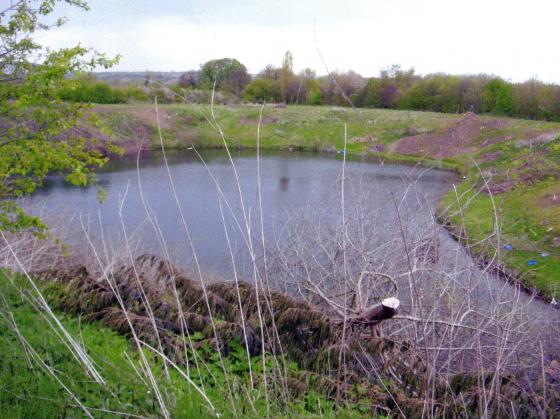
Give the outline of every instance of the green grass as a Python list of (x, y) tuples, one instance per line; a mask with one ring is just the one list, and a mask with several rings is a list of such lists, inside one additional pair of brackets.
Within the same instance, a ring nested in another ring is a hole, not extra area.
[[(13, 319), (21, 335), (36, 352), (40, 360), (56, 371), (57, 375), (64, 384), (95, 417), (115, 417), (107, 411), (154, 417), (160, 417), (161, 413), (152, 388), (134, 371), (140, 368), (139, 354), (128, 339), (97, 323), (88, 323), (84, 320), (57, 312), (57, 316), (68, 331), (85, 349), (106, 381), (105, 386), (95, 383), (71, 354), (45, 319), (22, 295), (33, 295), (25, 279), (0, 270), (0, 417), (19, 418), (81, 417), (85, 414), (76, 405), (75, 401), (51, 375), (35, 360), (31, 359), (14, 329), (10, 325)], [(249, 387), (247, 355), (239, 344), (234, 351), (224, 358), (227, 375), (223, 373), (214, 348), (201, 347), (198, 353), (199, 358), (205, 365), (199, 374), (191, 367), (190, 378), (200, 386), (203, 381), (206, 394), (223, 417), (263, 417), (268, 411), (263, 389), (258, 386), (252, 391)], [(197, 391), (175, 370), (169, 369), (169, 380), (165, 377), (162, 361), (146, 350), (150, 365), (159, 384), (172, 417), (199, 418), (212, 416), (212, 411)], [(299, 399), (272, 399), (268, 406), (273, 417), (359, 417), (368, 413), (369, 403), (336, 404), (316, 391), (309, 390)], [(262, 374), (262, 361), (258, 356), (251, 360), (253, 372)], [(226, 379), (232, 389), (233, 399), (227, 396)], [(302, 374), (293, 363), (288, 369), (295, 374)], [(271, 372), (273, 359), (269, 356), (267, 367)], [(248, 403), (247, 394), (253, 399), (253, 407)]]
[[(496, 196), (501, 208), (499, 215), (503, 236), (501, 241), (513, 243), (514, 251), (503, 253), (503, 261), (507, 266), (520, 272), (522, 280), (530, 287), (537, 287), (547, 296), (559, 295), (560, 269), (559, 249), (551, 245), (555, 237), (560, 237), (560, 229), (557, 222), (560, 208), (539, 205), (547, 191), (560, 188), (560, 141), (530, 148), (519, 147), (516, 142), (550, 131), (560, 132), (560, 123), (506, 118), (505, 128), (483, 128), (472, 152), (439, 160), (429, 155), (403, 155), (391, 151), (391, 144), (412, 132), (423, 133), (442, 132), (459, 120), (461, 115), (427, 112), (341, 108), (325, 106), (290, 106), (283, 108), (267, 106), (262, 114), (267, 123), (261, 126), (260, 145), (262, 149), (279, 150), (293, 149), (337, 152), (344, 148), (344, 125), (347, 124), (348, 156), (372, 155), (383, 160), (411, 164), (421, 164), (468, 174), (469, 179), (479, 178), (479, 171), (473, 164), (473, 160), (480, 162), (482, 173), (491, 170), (495, 180), (509, 177), (518, 181), (529, 172), (524, 166), (528, 160), (537, 168), (538, 178), (532, 184), (518, 187), (507, 193)], [(222, 139), (203, 116), (210, 117), (210, 108), (202, 105), (162, 105), (160, 109), (160, 118), (165, 145), (169, 148), (185, 148), (193, 144), (199, 147), (222, 147)], [(256, 148), (257, 123), (261, 107), (249, 106), (216, 106), (215, 111), (216, 118), (222, 129), (230, 147)], [(159, 147), (154, 107), (146, 104), (105, 106), (98, 109), (100, 117), (110, 131), (120, 134), (121, 140), (130, 141), (130, 127), (139, 124), (146, 124), (152, 128), (150, 140), (153, 147)], [(466, 231), (473, 241), (483, 238), (492, 230), (493, 214), (489, 209), (487, 196), (480, 195), (475, 198), (465, 212)], [(370, 153), (371, 142), (356, 140), (368, 136), (386, 147), (383, 152)], [(502, 155), (492, 162), (484, 163), (483, 155), (497, 151)], [(527, 267), (527, 261), (533, 258), (539, 259), (535, 267)], [(455, 198), (451, 190), (442, 203), (448, 203)], [(481, 116), (482, 122), (495, 120), (494, 116)], [(546, 258), (537, 257), (543, 250), (551, 254)], [(481, 254), (490, 252), (487, 248), (473, 249)], [(460, 220), (454, 216), (450, 221), (457, 226)], [(465, 189), (471, 184), (466, 183), (459, 187)]]
[[(494, 203), (497, 209), (499, 230), (501, 231), (500, 244), (495, 237), (488, 241), (484, 240), (494, 232), (494, 208), (491, 197), (485, 194), (476, 194), (479, 188), (470, 189), (473, 183), (465, 182), (456, 189), (460, 196), (465, 193), (459, 201), (463, 211), (458, 212), (457, 197), (454, 191), (447, 192), (441, 206), (450, 208), (450, 213), (454, 214), (450, 220), (454, 226), (465, 226), (469, 244), (473, 253), (479, 255), (493, 255), (499, 244), (500, 259), (506, 266), (519, 272), (519, 278), (526, 286), (540, 290), (546, 296), (560, 298), (560, 249), (552, 246), (554, 237), (560, 234), (560, 211), (539, 205), (540, 200), (552, 190), (558, 190), (558, 181), (543, 181), (529, 187), (519, 187), (509, 192), (494, 196)], [(529, 266), (528, 260), (537, 260), (537, 265)], [(503, 247), (508, 244), (512, 246), (512, 250), (507, 250)], [(542, 257), (543, 252), (549, 255)], [(484, 243), (477, 244), (480, 240)]]
[[(376, 142), (388, 145), (412, 132), (429, 133), (442, 131), (460, 119), (461, 115), (429, 112), (374, 109), (356, 109), (322, 106), (293, 106), (282, 108), (267, 106), (264, 110), (260, 138), (262, 148), (285, 149), (293, 147), (309, 150), (342, 150), (344, 142), (344, 123), (347, 127), (348, 152), (365, 153), (370, 145), (366, 140), (360, 143), (359, 139), (371, 135)], [(222, 140), (205, 118), (212, 118), (208, 105), (160, 105), (160, 121), (163, 135), (167, 147), (187, 147), (193, 143), (202, 146), (222, 146)], [(231, 144), (250, 148), (256, 146), (257, 124), (261, 107), (249, 106), (216, 106), (214, 110), (216, 118), (223, 130), (227, 139)], [(126, 138), (135, 124), (143, 123), (155, 129), (156, 123), (154, 106), (149, 104), (139, 105), (114, 105), (97, 107), (96, 111), (109, 130)], [(523, 138), (528, 132), (534, 134), (551, 129), (560, 129), (560, 123), (508, 119), (508, 125), (506, 129), (489, 130), (484, 134), (485, 138), (506, 135), (510, 136), (512, 141)], [(151, 137), (152, 145), (157, 146), (159, 140), (154, 129)], [(486, 121), (494, 117), (481, 117)]]
[[(424, 112), (377, 110), (338, 108), (332, 107), (290, 106), (285, 108), (265, 107), (263, 118), (274, 122), (267, 122), (261, 125), (261, 147), (271, 149), (287, 149), (291, 147), (308, 150), (342, 150), (344, 143), (344, 123), (347, 124), (348, 151), (352, 153), (366, 153), (369, 143), (356, 140), (371, 134), (376, 141), (388, 144), (407, 134), (407, 129), (412, 127), (422, 132), (431, 132), (442, 129), (458, 119), (457, 115), (452, 115)], [(202, 115), (210, 117), (210, 109), (201, 105), (165, 105), (160, 108), (163, 137), (168, 147), (184, 147), (194, 143), (200, 146), (221, 146), (223, 141)], [(231, 145), (237, 145), (249, 148), (256, 146), (257, 123), (260, 111), (259, 107), (231, 107), (217, 106), (215, 110), (215, 115)], [(149, 124), (155, 127), (154, 105), (115, 105), (101, 107), (98, 111), (102, 120), (112, 131), (121, 132), (125, 135), (130, 121), (134, 122), (150, 120)], [(158, 139), (154, 131), (151, 144), (157, 145)]]

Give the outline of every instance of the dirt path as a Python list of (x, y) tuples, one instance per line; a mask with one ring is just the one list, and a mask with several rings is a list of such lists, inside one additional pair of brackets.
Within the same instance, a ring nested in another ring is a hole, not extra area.
[(403, 154), (412, 155), (425, 155), (434, 158), (446, 158), (477, 151), (480, 147), (485, 147), (494, 143), (507, 140), (509, 137), (497, 137), (483, 141), (479, 141), (485, 129), (499, 129), (507, 127), (507, 120), (503, 119), (496, 119), (486, 122), (473, 113), (469, 113), (442, 133), (422, 134), (404, 137), (392, 145), (392, 151)]

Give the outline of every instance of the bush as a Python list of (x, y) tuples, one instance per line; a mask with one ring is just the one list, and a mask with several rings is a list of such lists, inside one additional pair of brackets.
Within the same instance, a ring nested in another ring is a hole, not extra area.
[(210, 90), (214, 88), (230, 93), (236, 94), (240, 98), (245, 86), (249, 83), (250, 79), (245, 66), (235, 59), (229, 58), (207, 61), (202, 67), (200, 74), (199, 87)]
[(107, 83), (93, 81), (88, 79), (76, 79), (67, 86), (61, 89), (59, 93), (60, 99), (70, 102), (79, 103), (114, 104), (127, 102), (127, 98), (123, 91), (110, 87)]
[(482, 94), (483, 98), (483, 111), (501, 115), (512, 115), (515, 107), (514, 105), (513, 90), (512, 85), (501, 79), (497, 78), (489, 81), (486, 85)]
[(244, 97), (247, 101), (254, 102), (277, 102), (281, 100), (280, 90), (278, 82), (275, 80), (260, 78), (254, 80), (248, 85), (246, 87), (244, 91)]
[(322, 103), (322, 97), (321, 90), (317, 88), (311, 90), (309, 96), (307, 103), (309, 105), (321, 105)]
[(145, 90), (142, 87), (138, 86), (132, 85), (121, 89), (121, 91), (128, 100), (141, 101), (148, 101), (149, 97)]

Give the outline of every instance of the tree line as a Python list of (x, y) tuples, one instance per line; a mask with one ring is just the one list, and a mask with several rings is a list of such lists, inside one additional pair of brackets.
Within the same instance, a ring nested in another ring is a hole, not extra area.
[(344, 106), (457, 113), (471, 112), (532, 119), (560, 121), (560, 85), (542, 82), (534, 78), (521, 83), (514, 83), (492, 75), (453, 75), (441, 73), (429, 74), (424, 76), (416, 74), (413, 68), (405, 69), (395, 65), (382, 69), (378, 76), (367, 78), (351, 70), (345, 72), (335, 71), (325, 76), (318, 76), (312, 68), (306, 68), (296, 73), (293, 68), (293, 56), (288, 50), (279, 66), (268, 65), (252, 77), (244, 65), (233, 57), (207, 61), (199, 70), (190, 70), (182, 73), (177, 83), (165, 86), (151, 82), (148, 75), (143, 85), (135, 85), (115, 87), (88, 77), (78, 79), (59, 93), (62, 99), (74, 102), (109, 103), (124, 103), (130, 101), (145, 101), (156, 96), (160, 102), (182, 101), (186, 96), (189, 101), (208, 103), (214, 90), (216, 103), (228, 103), (244, 101), (256, 103), (275, 103)]
[(414, 69), (402, 69), (398, 64), (382, 69), (377, 77), (366, 78), (351, 70), (346, 72), (333, 72), (326, 76), (318, 77), (314, 69), (306, 68), (297, 73), (293, 69), (293, 56), (287, 51), (280, 66), (268, 65), (255, 76), (250, 78), (244, 65), (234, 59), (229, 58), (209, 61), (198, 70), (192, 70), (184, 73), (179, 80), (179, 87), (191, 89), (206, 89), (214, 87), (218, 90), (235, 95), (238, 99), (253, 102), (283, 102), (287, 104), (326, 105), (393, 109), (429, 111), (451, 113), (475, 112), (531, 119), (560, 120), (560, 85), (544, 83), (534, 78), (521, 83), (513, 83), (496, 76), (484, 74), (472, 75), (454, 75), (439, 73), (422, 76), (415, 73)]

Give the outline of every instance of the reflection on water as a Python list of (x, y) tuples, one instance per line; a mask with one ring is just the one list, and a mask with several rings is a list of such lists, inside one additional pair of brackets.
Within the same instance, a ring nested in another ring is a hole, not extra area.
[[(148, 152), (140, 158), (138, 172), (136, 158), (113, 159), (99, 174), (99, 182), (108, 195), (102, 204), (98, 202), (97, 187), (77, 188), (68, 186), (61, 177), (49, 176), (43, 188), (24, 203), (29, 208), (38, 208), (51, 214), (62, 214), (70, 220), (72, 216), (79, 215), (90, 222), (90, 231), (94, 238), (101, 234), (97, 219), (99, 213), (106, 238), (123, 234), (118, 211), (122, 205), (122, 217), (128, 235), (136, 240), (134, 249), (135, 253), (150, 252), (162, 254), (164, 246), (178, 265), (193, 266), (192, 255), (162, 156), (156, 152)], [(198, 256), (204, 270), (227, 276), (231, 271), (231, 260), (225, 233), (224, 220), (234, 253), (238, 255), (237, 263), (243, 265), (248, 261), (242, 251), (244, 244), (240, 231), (246, 228), (235, 176), (225, 152), (215, 150), (202, 152), (207, 168), (192, 151), (169, 153), (168, 161), (176, 192)], [(262, 152), (260, 163), (261, 186), (265, 231), (267, 237), (273, 237), (287, 215), (302, 209), (340, 195), (341, 156), (309, 153), (272, 153)], [(391, 198), (391, 190), (400, 200), (411, 181), (434, 204), (454, 179), (454, 175), (448, 172), (395, 165), (384, 165), (358, 160), (349, 160), (346, 164), (346, 177), (350, 189), (355, 180), (366, 185), (375, 186), (371, 204), (383, 208)], [(234, 153), (246, 214), (256, 232), (258, 211), (256, 154), (250, 150)], [(434, 208), (420, 208), (417, 217), (430, 217)], [(395, 216), (390, 208), (380, 213), (389, 219)], [(74, 228), (78, 237), (81, 229), (76, 216)], [(220, 212), (220, 198), (224, 214)], [(413, 203), (414, 196), (406, 197)], [(164, 239), (164, 244), (158, 239), (158, 235)]]
[(279, 180), (280, 184), (280, 189), (282, 192), (286, 192), (288, 191), (289, 181), (289, 177), (282, 176)]

